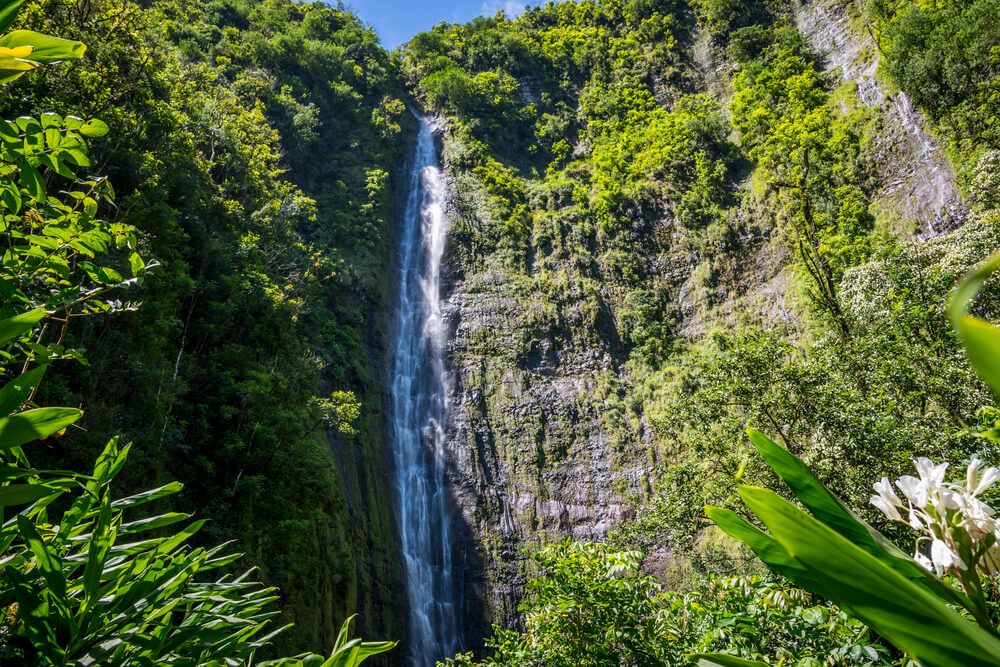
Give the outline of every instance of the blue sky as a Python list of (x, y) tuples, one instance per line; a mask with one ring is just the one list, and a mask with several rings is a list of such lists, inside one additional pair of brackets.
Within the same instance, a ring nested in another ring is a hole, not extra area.
[(384, 46), (391, 50), (414, 35), (430, 28), (441, 21), (454, 22), (465, 22), (479, 15), (485, 14), (490, 15), (502, 9), (512, 16), (519, 14), (527, 4), (534, 4), (527, 0), (344, 0), (344, 4), (351, 9), (376, 30)]

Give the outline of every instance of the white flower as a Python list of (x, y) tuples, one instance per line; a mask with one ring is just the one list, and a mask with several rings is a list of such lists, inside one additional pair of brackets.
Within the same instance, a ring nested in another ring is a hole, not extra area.
[(1000, 471), (995, 467), (990, 467), (986, 469), (980, 474), (979, 469), (982, 465), (982, 461), (978, 457), (974, 457), (970, 462), (967, 469), (967, 493), (972, 496), (976, 496), (984, 492), (1000, 479)]
[(978, 541), (997, 530), (997, 523), (994, 509), (969, 494), (963, 498), (962, 509), (962, 525), (974, 540)]
[(944, 517), (948, 509), (958, 509), (962, 507), (961, 496), (947, 489), (944, 485), (936, 487), (932, 487), (928, 489), (928, 500), (939, 517)]
[(933, 564), (930, 559), (918, 550), (914, 554), (913, 558), (920, 566), (929, 571), (934, 571), (935, 569)]
[(892, 504), (898, 506), (903, 506), (901, 501), (894, 491), (892, 485), (887, 477), (883, 477), (880, 481), (873, 484), (873, 488), (878, 495), (883, 497)]
[(920, 490), (924, 488), (919, 479), (908, 475), (904, 475), (896, 481), (896, 486), (904, 496), (910, 501), (922, 507), (926, 502), (925, 497), (922, 502), (918, 501), (918, 497)]
[(995, 544), (985, 552), (979, 562), (988, 575), (993, 576), (1000, 572), (1000, 544)]
[(949, 465), (947, 462), (935, 466), (931, 460), (925, 457), (920, 457), (914, 461), (919, 476), (922, 481), (926, 481), (938, 486), (943, 483), (945, 473)]
[[(1000, 577), (1000, 519), (996, 510), (977, 498), (1000, 481), (1000, 468), (984, 468), (981, 459), (973, 458), (967, 466), (965, 483), (945, 481), (948, 463), (936, 465), (928, 458), (922, 457), (914, 460), (917, 476), (902, 476), (892, 484), (887, 477), (872, 485), (875, 493), (870, 502), (892, 520), (905, 522), (920, 534), (917, 545), (929, 542), (929, 548), (917, 549), (914, 559), (919, 565), (940, 575), (958, 570), (967, 570), (974, 566), (983, 574)], [(967, 563), (960, 554), (959, 548), (968, 552), (972, 562)]]
[(954, 567), (964, 570), (968, 568), (957, 552), (941, 539), (934, 538), (931, 545), (931, 559), (938, 574), (943, 574), (945, 570)]
[(890, 519), (903, 522), (903, 520), (896, 506), (892, 503), (884, 496), (881, 495), (871, 496), (870, 502), (873, 505), (884, 513)]
[(895, 493), (890, 482), (887, 477), (883, 477), (880, 481), (875, 483), (873, 487), (877, 495), (871, 497), (870, 502), (884, 513), (889, 518), (898, 521), (904, 521), (897, 508), (902, 507), (902, 502)]

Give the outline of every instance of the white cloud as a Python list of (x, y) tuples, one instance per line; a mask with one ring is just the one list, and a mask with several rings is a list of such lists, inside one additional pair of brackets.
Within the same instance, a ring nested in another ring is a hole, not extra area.
[(523, 0), (484, 0), (481, 11), (485, 15), (492, 15), (501, 10), (509, 17), (517, 17), (525, 10), (527, 3)]

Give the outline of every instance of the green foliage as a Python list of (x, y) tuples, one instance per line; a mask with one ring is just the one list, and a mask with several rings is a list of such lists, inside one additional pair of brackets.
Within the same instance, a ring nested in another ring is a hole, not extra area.
[(620, 552), (604, 544), (566, 542), (546, 547), (531, 557), (541, 570), (529, 581), (529, 598), (522, 606), (523, 632), (499, 631), (487, 643), (493, 650), (492, 656), (477, 664), (470, 655), (461, 655), (441, 663), (445, 665), (480, 664), (486, 667), (522, 665), (694, 665), (691, 654), (724, 648), (736, 659), (761, 659), (804, 667), (823, 665), (892, 665), (888, 651), (871, 640), (864, 625), (800, 589), (757, 577), (707, 578), (699, 582), (698, 590), (685, 593), (665, 592), (660, 581), (642, 572), (643, 558), (639, 552)]
[(768, 3), (757, 0), (695, 0), (691, 3), (694, 8), (699, 22), (715, 40), (724, 42), (730, 39), (734, 33), (741, 29), (760, 24), (766, 24), (770, 18), (767, 8)]
[[(332, 620), (360, 610), (363, 627), (402, 631), (391, 604), (375, 608), (383, 593), (393, 600), (399, 572), (391, 526), (391, 502), (377, 474), (382, 456), (379, 379), (372, 362), (380, 325), (368, 317), (380, 306), (387, 285), (394, 175), (408, 142), (400, 139), (410, 127), (400, 77), (373, 33), (350, 13), (321, 3), (98, 0), (86, 3), (35, 2), (24, 5), (21, 26), (88, 43), (87, 57), (69, 68), (45, 68), (12, 84), (0, 107), (9, 117), (29, 108), (52, 110), (63, 118), (100, 116), (111, 131), (106, 137), (83, 137), (108, 180), (83, 178), (90, 170), (60, 159), (83, 180), (98, 180), (98, 190), (68, 185), (68, 176), (49, 175), (50, 192), (79, 190), (99, 203), (98, 214), (129, 240), (121, 254), (101, 264), (129, 281), (135, 266), (128, 249), (161, 263), (142, 283), (142, 308), (125, 318), (76, 318), (61, 343), (67, 350), (86, 348), (89, 367), (66, 367), (42, 386), (36, 398), (51, 404), (87, 405), (84, 427), (40, 455), (45, 465), (85, 469), (103, 445), (102, 433), (119, 432), (137, 444), (118, 484), (128, 492), (180, 478), (189, 491), (168, 500), (172, 509), (212, 519), (192, 540), (202, 547), (238, 538), (266, 581), (281, 587), (285, 620), (296, 621), (295, 629), (278, 639), (294, 651), (328, 649), (340, 629)], [(334, 405), (345, 410), (329, 431), (315, 427), (321, 419), (311, 401), (337, 389), (357, 398)], [(340, 469), (334, 453), (350, 437), (359, 460)], [(42, 346), (59, 342), (62, 324), (52, 321)], [(104, 300), (111, 310), (131, 309), (130, 296)], [(115, 209), (109, 205), (107, 183), (114, 184)], [(48, 196), (48, 206), (76, 199)]]
[(313, 407), (323, 422), (345, 435), (356, 435), (357, 431), (354, 426), (361, 414), (361, 405), (352, 392), (335, 391), (330, 394), (330, 398), (326, 399), (314, 398)]
[[(178, 492), (183, 486), (173, 483), (113, 501), (109, 486), (122, 469), (131, 446), (112, 438), (98, 457), (91, 475), (31, 468), (22, 446), (63, 434), (84, 415), (76, 408), (21, 408), (32, 403), (47, 363), (67, 354), (61, 345), (72, 317), (111, 311), (111, 305), (97, 299), (107, 292), (136, 281), (149, 266), (135, 251), (135, 229), (98, 219), (98, 196), (112, 192), (104, 179), (79, 180), (70, 167), (90, 166), (83, 137), (101, 137), (109, 132), (106, 123), (47, 113), (39, 121), (25, 116), (14, 122), (1, 121), (0, 185), (3, 189), (5, 247), (0, 275), (7, 311), (23, 311), (0, 320), (3, 371), (21, 365), (20, 373), (0, 389), (0, 505), (24, 507), (0, 526), (0, 605), (6, 610), (0, 622), (0, 658), (24, 664), (201, 665), (247, 662), (285, 628), (261, 635), (278, 612), (275, 591), (248, 580), (252, 571), (207, 581), (204, 574), (230, 566), (240, 555), (222, 553), (226, 546), (191, 548), (185, 543), (203, 527), (204, 520), (166, 531), (191, 516), (176, 512), (132, 518), (134, 509)], [(331, 659), (320, 664), (354, 667), (367, 657), (391, 649), (395, 644), (347, 641), (348, 620), (337, 639)], [(133, 278), (127, 281), (113, 268), (97, 264), (112, 247), (131, 250), (128, 261)], [(62, 192), (69, 204), (47, 194), (42, 167), (83, 187)], [(341, 413), (357, 413), (351, 394), (332, 395)], [(61, 325), (56, 343), (42, 346), (50, 317)], [(52, 58), (70, 41), (35, 41)], [(0, 17), (5, 28), (13, 16), (9, 2)]]
[(343, 624), (334, 644), (333, 651), (328, 658), (315, 654), (258, 663), (258, 667), (356, 667), (370, 657), (392, 650), (396, 646), (396, 642), (365, 642), (359, 639), (348, 639), (350, 627), (355, 617), (351, 616)]
[[(39, 119), (23, 116), (14, 121), (0, 121), (0, 174), (3, 190), (1, 198), (4, 207), (2, 232), (6, 250), (0, 270), (0, 283), (4, 299), (2, 314), (9, 315), (27, 309), (44, 308), (64, 332), (71, 317), (120, 310), (124, 307), (100, 299), (109, 290), (138, 282), (146, 269), (146, 263), (135, 251), (137, 240), (135, 228), (125, 224), (111, 223), (98, 217), (100, 203), (112, 204), (113, 191), (107, 179), (99, 177), (80, 178), (73, 170), (90, 167), (85, 138), (105, 136), (109, 128), (102, 122), (44, 113)], [(95, 263), (95, 258), (113, 249), (129, 252), (127, 278), (112, 266)], [(45, 180), (64, 180), (58, 196), (51, 194)], [(57, 344), (46, 350), (47, 357), (64, 353)], [(40, 338), (32, 349), (35, 354), (43, 353)]]
[(894, 663), (891, 655), (860, 622), (831, 605), (801, 589), (783, 583), (755, 577), (711, 578), (701, 583), (697, 592), (673, 595), (671, 632), (677, 634), (680, 644), (677, 648), (686, 652), (680, 659), (689, 664), (695, 660), (691, 654), (724, 648), (737, 666), (739, 660), (762, 659), (774, 664), (786, 664), (807, 667), (822, 665), (889, 665)]
[(1000, 149), (1000, 116), (996, 110), (1000, 92), (1000, 9), (990, 0), (927, 2), (899, 2), (895, 0), (878, 0), (868, 4), (868, 17), (883, 55), (882, 66), (894, 82), (907, 93), (928, 116), (949, 144), (961, 173), (969, 178), (978, 158), (986, 151)]
[(93, 661), (109, 665), (158, 664), (205, 664), (219, 659), (246, 659), (271, 638), (261, 633), (276, 614), (274, 588), (264, 588), (250, 579), (251, 572), (207, 581), (205, 575), (234, 561), (240, 555), (224, 553), (225, 545), (208, 550), (185, 545), (205, 522), (199, 521), (159, 537), (145, 534), (185, 521), (190, 515), (174, 513), (136, 517), (135, 508), (181, 490), (177, 483), (126, 498), (112, 498), (111, 483), (123, 466), (130, 448), (113, 439), (99, 458), (91, 475), (78, 477), (78, 494), (62, 503), (66, 510), (54, 513), (49, 506), (68, 488), (58, 488), (66, 479), (24, 470), (28, 474), (39, 475), (51, 493), (40, 499), (21, 497), (16, 504), (33, 503), (3, 526), (0, 540), (5, 546), (5, 566), (0, 585), (0, 605), (17, 611), (3, 623), (0, 652), (5, 660), (51, 665)]
[(525, 631), (523, 640), (516, 640), (510, 635), (498, 645), (494, 660), (500, 664), (551, 665), (556, 666), (584, 665), (649, 664), (657, 659), (656, 637), (659, 631), (656, 612), (659, 587), (654, 579), (641, 573), (641, 554), (637, 552), (617, 552), (601, 544), (565, 542), (544, 548), (531, 557), (542, 573), (531, 580), (528, 587), (530, 602), (522, 608)]
[[(361, 128), (373, 162), (391, 161), (401, 111), (383, 51), (344, 53), (375, 39), (350, 14), (277, 2), (256, 15), (258, 33), (269, 20), (286, 29), (272, 44), (233, 45), (246, 59), (271, 60), (267, 81), (226, 66), (228, 62), (170, 42), (177, 2), (148, 7), (111, 0), (75, 6), (33, 2), (20, 16), (31, 27), (82, 37), (94, 46), (80, 65), (19, 81), (4, 102), (60, 111), (0, 122), (0, 199), (5, 252), (0, 266), (2, 363), (8, 382), (0, 392), (0, 406), (12, 416), (0, 420), (5, 468), (0, 504), (31, 506), (3, 525), (3, 662), (134, 664), (245, 662), (278, 634), (261, 632), (279, 613), (274, 592), (236, 574), (218, 541), (237, 533), (261, 540), (262, 532), (231, 522), (218, 481), (235, 490), (242, 478), (261, 488), (252, 466), (268, 468), (282, 451), (318, 480), (279, 463), (266, 505), (300, 528), (269, 553), (250, 545), (269, 580), (287, 582), (295, 606), (296, 583), (282, 567), (281, 550), (304, 550), (300, 533), (310, 531), (325, 550), (351, 539), (324, 526), (338, 513), (336, 482), (326, 445), (309, 434), (310, 399), (325, 381), (365, 386), (363, 365), (337, 380), (308, 352), (311, 340), (349, 339), (357, 321), (326, 306), (331, 291), (356, 288), (388, 205), (386, 169), (334, 160), (295, 172), (308, 188), (311, 177), (330, 181), (327, 167), (348, 178), (336, 200), (316, 204), (282, 176), (278, 126), (289, 143), (355, 135), (332, 119), (321, 129), (317, 109), (342, 104), (341, 96), (308, 102), (311, 80), (301, 78), (305, 64), (280, 61), (297, 38), (300, 53), (309, 53), (323, 86), (348, 75), (365, 94), (348, 125)], [(135, 494), (116, 501), (107, 487), (121, 470), (128, 449), (108, 444), (92, 476), (34, 469), (20, 447), (45, 437), (34, 457), (59, 468), (83, 469), (100, 450), (97, 433), (111, 427), (148, 437), (131, 453), (143, 465), (128, 467), (115, 485)], [(46, 61), (83, 55), (82, 44), (17, 30), (4, 38), (14, 47), (34, 38), (33, 58)], [(353, 585), (322, 589), (313, 577), (333, 572), (301, 557), (293, 565), (310, 571), (310, 593), (326, 597), (312, 609), (354, 608)], [(80, 320), (82, 316), (135, 309), (119, 300), (122, 287), (134, 286), (155, 266), (142, 294), (148, 306), (124, 321)], [(198, 506), (202, 514), (224, 520), (175, 528), (188, 512), (131, 515), (133, 506), (164, 497), (176, 509)], [(346, 627), (337, 641), (334, 664), (356, 664), (366, 656), (392, 647), (346, 640)], [(340, 429), (350, 431), (362, 408), (352, 392), (334, 392), (329, 405)], [(353, 196), (362, 200), (360, 220), (322, 240), (310, 225), (330, 223)], [(70, 357), (91, 364), (86, 372), (73, 371), (39, 387), (47, 363)], [(190, 470), (225, 461), (243, 460), (232, 480), (200, 478)], [(96, 407), (83, 419), (89, 429), (66, 430), (83, 414), (77, 409), (21, 407), (80, 399)], [(304, 614), (309, 645), (329, 645), (337, 634)], [(173, 497), (181, 485), (162, 482), (168, 469), (179, 469), (198, 492)], [(196, 31), (212, 24), (200, 13), (185, 15), (185, 27)], [(108, 122), (80, 119), (78, 109), (100, 110)], [(371, 295), (379, 290), (371, 270), (360, 289)], [(353, 351), (329, 344), (330, 357), (343, 361)], [(198, 457), (176, 447), (184, 439), (202, 449)], [(220, 431), (212, 435), (204, 416), (218, 414)], [(111, 171), (108, 178), (89, 175), (91, 162)], [(274, 70), (299, 73), (278, 87)], [(294, 502), (284, 500), (281, 481), (296, 491)], [(184, 365), (187, 344), (196, 348), (194, 364)], [(202, 502), (201, 492), (223, 500), (221, 507)], [(310, 306), (320, 305), (328, 319), (310, 317)], [(165, 261), (162, 266), (142, 258), (150, 253)], [(188, 384), (199, 372), (209, 385)], [(341, 245), (320, 253), (331, 237)], [(254, 415), (241, 437), (238, 424)], [(166, 348), (175, 333), (180, 350)], [(235, 316), (234, 329), (217, 326)], [(227, 340), (216, 347), (205, 334)], [(3, 10), (4, 29), (14, 16)]]
[(765, 183), (775, 192), (784, 211), (786, 243), (798, 254), (799, 266), (809, 281), (809, 293), (815, 303), (833, 319), (843, 336), (851, 334), (836, 289), (844, 271), (865, 261), (873, 249), (869, 233), (874, 219), (869, 214), (859, 166), (859, 137), (854, 127), (860, 119), (837, 114), (830, 104), (817, 71), (799, 33), (793, 27), (779, 23), (774, 26), (767, 47), (744, 62), (733, 80), (734, 92), (730, 107), (743, 146), (756, 162)]
[(733, 149), (726, 137), (728, 129), (717, 103), (703, 96), (691, 96), (680, 99), (671, 111), (655, 108), (644, 114), (626, 114), (629, 121), (594, 139), (594, 188), (591, 195), (594, 212), (603, 224), (623, 224), (630, 206), (651, 206), (655, 211), (669, 205), (681, 224), (700, 228), (721, 217), (723, 207), (729, 202), (728, 171), (733, 161)]

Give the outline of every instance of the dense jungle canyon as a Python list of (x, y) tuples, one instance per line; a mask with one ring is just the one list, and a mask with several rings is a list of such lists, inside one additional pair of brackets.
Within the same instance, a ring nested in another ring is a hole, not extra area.
[[(442, 22), (390, 52), (349, 5), (277, 0), (0, 0), (0, 70), (3, 74), (0, 185), (4, 240), (0, 452), (2, 664), (358, 664), (324, 660), (354, 613), (353, 634), (400, 645), (361, 644), (380, 665), (1000, 665), (1000, 588), (993, 582), (993, 476), (1000, 461), (997, 358), (962, 322), (1000, 319), (1000, 289), (985, 275), (961, 281), (1000, 248), (1000, 2), (980, 0), (562, 0), (458, 24)], [(816, 574), (807, 548), (785, 543), (754, 491), (784, 484), (815, 517), (892, 571), (882, 577), (943, 616), (908, 621), (904, 638), (868, 604)], [(923, 457), (969, 472), (965, 499)], [(36, 413), (31, 439), (15, 439), (16, 419), (55, 405), (80, 413)], [(87, 46), (46, 60), (51, 35)], [(906, 486), (916, 458), (922, 491)]]

